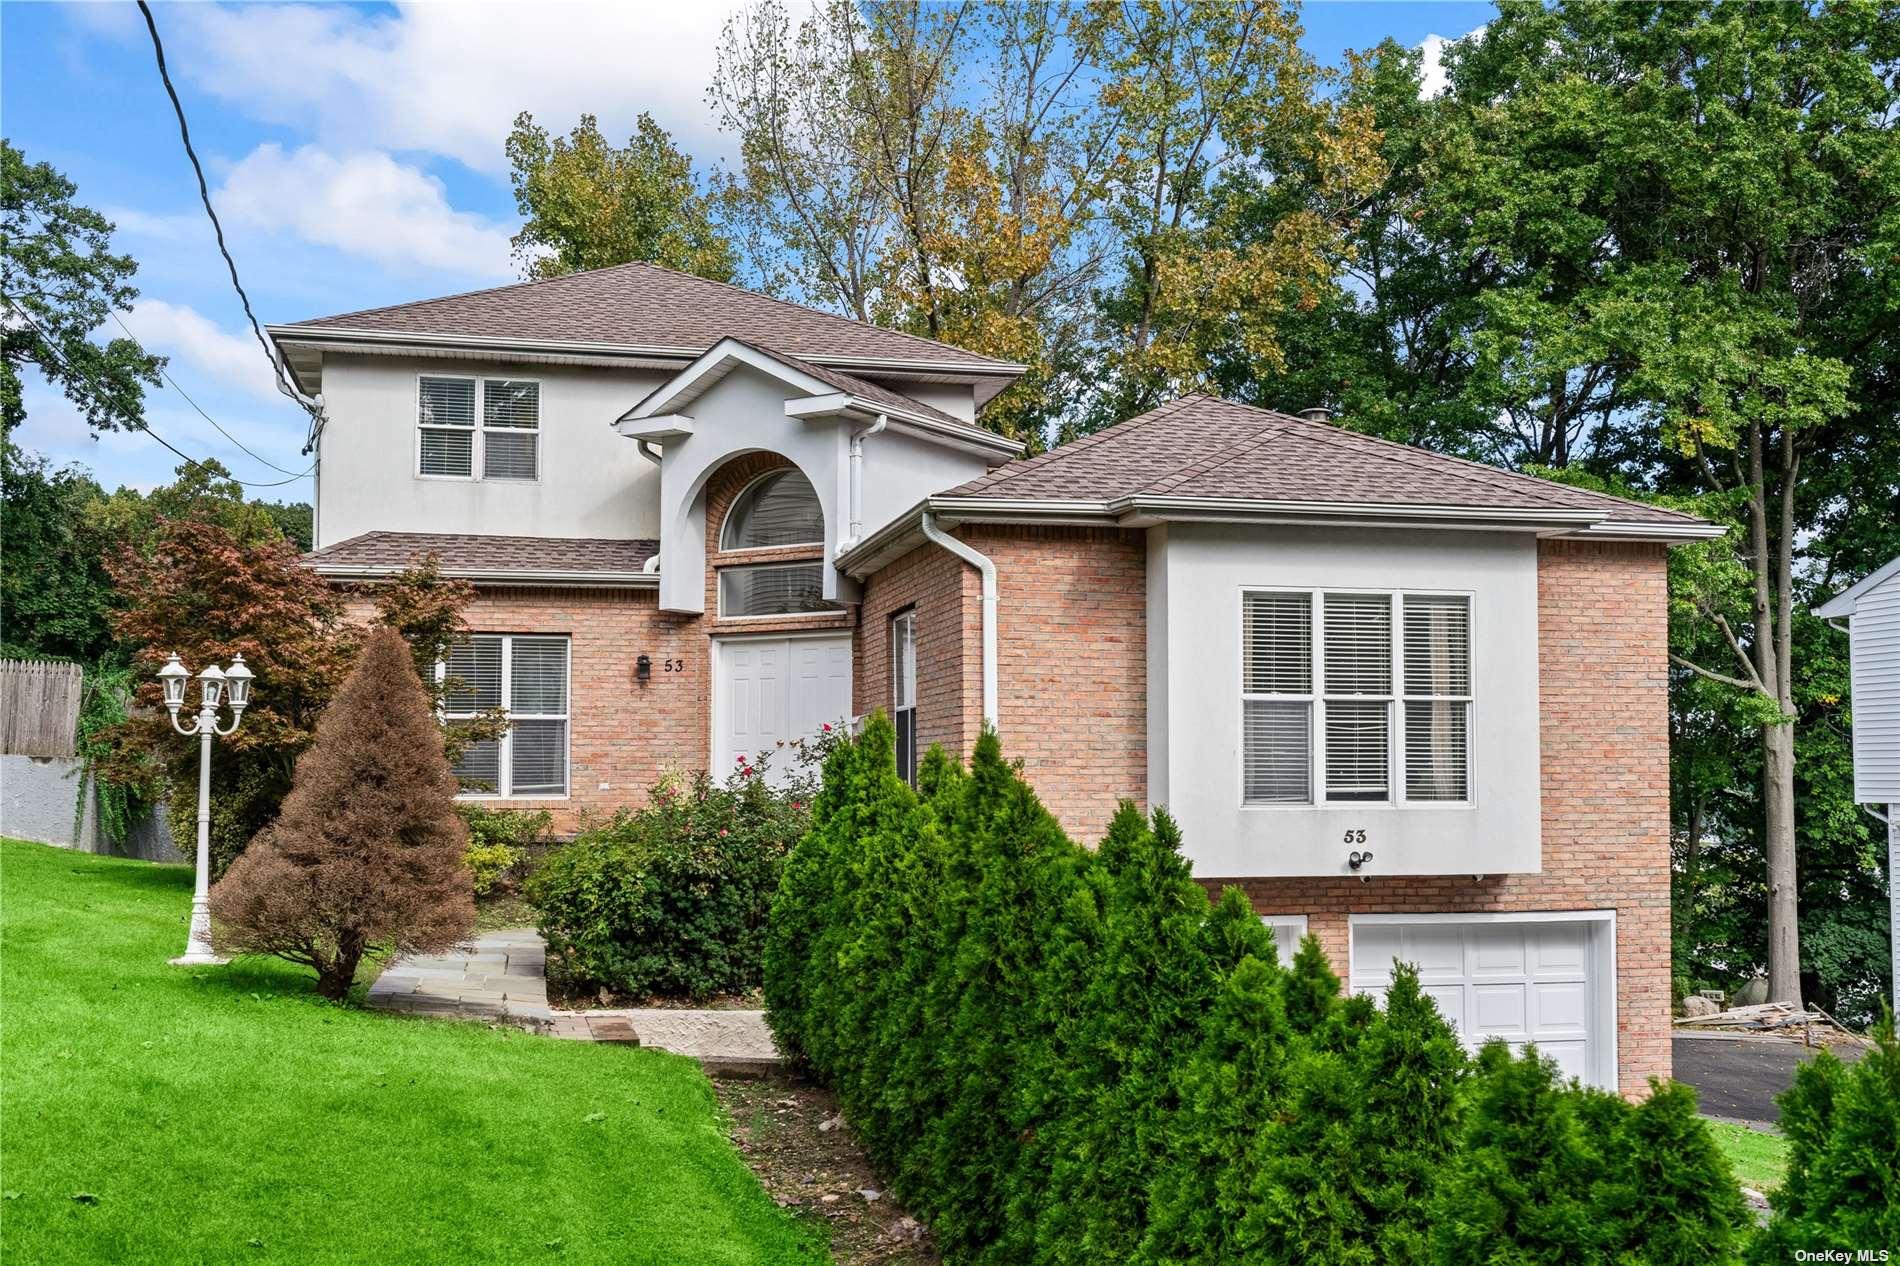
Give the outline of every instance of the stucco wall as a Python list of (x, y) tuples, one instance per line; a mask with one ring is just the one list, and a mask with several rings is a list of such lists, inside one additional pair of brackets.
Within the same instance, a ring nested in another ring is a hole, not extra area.
[(162, 861), (184, 860), (173, 845), (162, 805), (133, 826), (126, 840), (115, 845), (100, 828), (97, 795), (88, 795), (84, 816), (75, 824), (80, 763), (76, 760), (0, 755), (0, 835), (102, 854), (113, 854)]
[[(657, 469), (611, 428), (613, 421), (664, 379), (660, 371), (614, 370), (510, 363), (328, 354), (324, 366), (324, 397), (329, 418), (322, 443), (317, 506), (317, 547), (372, 530), (568, 537), (651, 538), (659, 535)], [(530, 378), (541, 382), (539, 481), (425, 479), (417, 474), (417, 378), (424, 375)]]
[[(1198, 872), (1223, 874), (1348, 874), (1348, 853), (1362, 847), (1375, 855), (1375, 872), (1383, 875), (1535, 871), (1539, 866), (1538, 777), (1537, 543), (1527, 533), (1411, 532), (1172, 524), (1148, 533), (1148, 671), (1154, 704), (1148, 715), (1148, 797), (1178, 818)], [(1241, 794), (1241, 603), (1246, 588), (1406, 590), (1464, 593), (1471, 595), (1472, 732), (1471, 800), (1461, 805), (1362, 804), (1244, 805)], [(1366, 833), (1351, 846), (1342, 842), (1347, 831)]]

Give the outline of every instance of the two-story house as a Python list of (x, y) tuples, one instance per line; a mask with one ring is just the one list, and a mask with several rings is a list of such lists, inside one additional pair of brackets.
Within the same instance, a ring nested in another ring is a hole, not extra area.
[(1466, 1037), (1533, 1041), (1586, 1081), (1634, 1092), (1668, 1067), (1669, 927), (1665, 548), (1714, 530), (1681, 515), (1365, 437), (1320, 421), (1190, 395), (1028, 461), (976, 419), (1021, 367), (647, 265), (635, 265), (270, 328), (290, 370), (325, 401), (311, 566), (340, 584), (372, 583), (428, 551), (477, 586), (472, 639), (450, 667), (469, 687), (463, 706), (509, 708), (511, 734), (470, 753), (461, 771), (499, 805), (551, 808), (563, 828), (631, 802), (667, 767), (724, 769), (824, 724), (884, 707), (896, 719), (903, 770), (931, 743), (962, 753), (993, 723), (1043, 798), (1079, 839), (1098, 836), (1122, 796), (1171, 810), (1200, 877), (1241, 884), (1284, 941), (1316, 933), (1354, 989), (1379, 992), (1396, 957), (1420, 963), (1429, 992)]

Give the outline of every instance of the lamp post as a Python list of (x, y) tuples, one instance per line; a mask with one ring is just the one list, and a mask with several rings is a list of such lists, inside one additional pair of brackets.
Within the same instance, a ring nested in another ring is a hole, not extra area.
[[(169, 961), (178, 965), (216, 965), (229, 961), (215, 953), (212, 943), (208, 898), (210, 805), (210, 766), (213, 735), (227, 736), (237, 729), (247, 704), (253, 675), (238, 653), (227, 671), (211, 664), (199, 676), (201, 699), (198, 715), (188, 727), (178, 722), (190, 674), (174, 652), (158, 673), (173, 728), (182, 735), (200, 738), (199, 790), (197, 808), (196, 871), (189, 936), (185, 954)], [(226, 729), (217, 725), (218, 710), (227, 692), (233, 718)]]

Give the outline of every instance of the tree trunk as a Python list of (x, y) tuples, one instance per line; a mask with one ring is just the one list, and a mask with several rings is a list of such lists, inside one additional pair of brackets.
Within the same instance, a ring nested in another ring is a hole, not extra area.
[(1766, 823), (1765, 839), (1769, 913), (1769, 999), (1801, 1006), (1795, 842), (1794, 723), (1790, 721), (1761, 727), (1764, 759), (1763, 786)]
[(344, 947), (318, 968), (317, 992), (324, 998), (339, 1002), (345, 1001), (353, 984), (361, 956), (361, 950)]

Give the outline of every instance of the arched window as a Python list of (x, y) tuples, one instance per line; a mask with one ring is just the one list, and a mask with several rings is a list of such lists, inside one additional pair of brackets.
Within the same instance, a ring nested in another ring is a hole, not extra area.
[(797, 470), (788, 468), (770, 472), (751, 483), (734, 502), (722, 527), (720, 548), (730, 550), (793, 546), (821, 546), (824, 540), (824, 522), (821, 504), (809, 480)]

